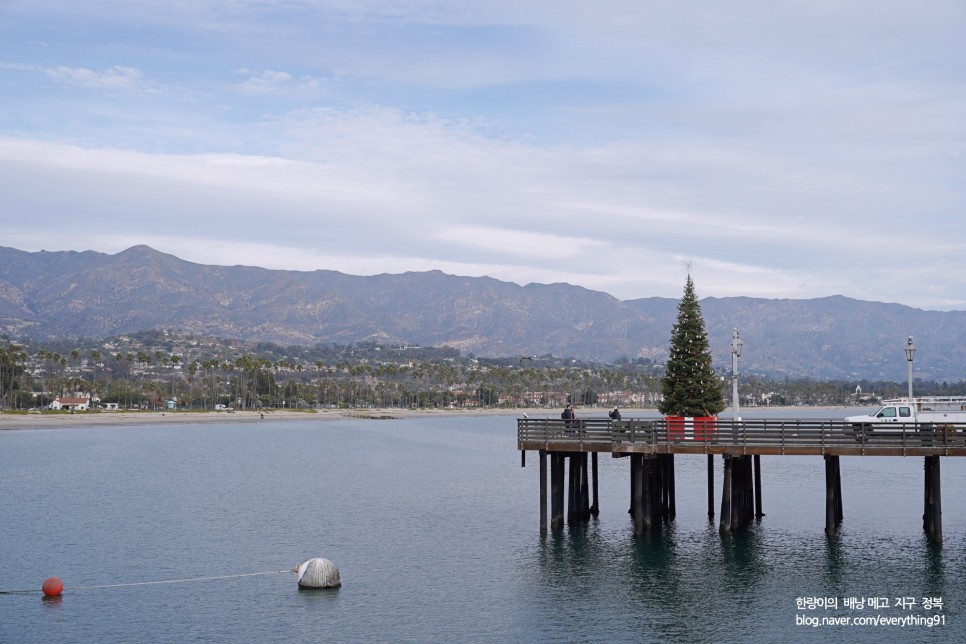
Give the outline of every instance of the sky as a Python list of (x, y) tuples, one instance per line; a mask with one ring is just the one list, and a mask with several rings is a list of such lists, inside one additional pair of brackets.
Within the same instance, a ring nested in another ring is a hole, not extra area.
[(0, 245), (28, 251), (89, 250), (113, 254), (140, 243), (193, 262), (305, 271), (324, 269), (359, 275), (435, 270), (525, 284), (566, 282), (628, 299), (681, 296), (688, 269), (699, 297), (817, 298), (836, 294), (933, 310), (966, 310), (966, 4), (961, 0), (598, 0), (592, 3), (563, 0), (167, 0), (0, 0)]

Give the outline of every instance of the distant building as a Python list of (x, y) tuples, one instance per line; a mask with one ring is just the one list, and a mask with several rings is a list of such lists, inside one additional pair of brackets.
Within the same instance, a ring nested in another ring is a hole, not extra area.
[(861, 390), (861, 385), (857, 385), (855, 391), (851, 396), (852, 404), (874, 403), (877, 402), (878, 398), (874, 393), (866, 393)]
[(55, 410), (87, 411), (90, 406), (90, 400), (89, 396), (77, 397), (64, 397), (55, 398), (50, 404), (50, 409)]

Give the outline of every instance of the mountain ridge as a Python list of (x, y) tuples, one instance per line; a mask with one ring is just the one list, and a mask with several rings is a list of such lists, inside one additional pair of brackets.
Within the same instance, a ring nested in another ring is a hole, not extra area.
[[(141, 330), (172, 328), (203, 335), (301, 345), (371, 341), (453, 347), (465, 353), (495, 357), (551, 354), (607, 362), (622, 356), (664, 361), (679, 300), (657, 297), (620, 300), (606, 293), (563, 283), (521, 285), (488, 277), (465, 277), (434, 271), (356, 276), (325, 269), (306, 272), (246, 266), (217, 266), (193, 263), (139, 244), (113, 255), (89, 251), (24, 251), (0, 246), (0, 329), (12, 336), (101, 338)], [(916, 377), (956, 381), (966, 376), (966, 311), (925, 311), (903, 305), (855, 300), (839, 294), (810, 299), (704, 298), (700, 302), (716, 364), (731, 366), (731, 330), (737, 327), (745, 344), (739, 370), (775, 376), (905, 380), (907, 366), (903, 351), (907, 335), (914, 336), (918, 351), (914, 364)]]

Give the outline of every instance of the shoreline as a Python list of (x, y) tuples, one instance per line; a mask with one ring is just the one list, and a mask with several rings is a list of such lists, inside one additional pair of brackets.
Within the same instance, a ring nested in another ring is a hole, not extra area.
[[(205, 411), (85, 411), (72, 413), (26, 412), (0, 411), (0, 430), (6, 430), (154, 425), (165, 424), (194, 424), (281, 421), (327, 421), (345, 419), (368, 420), (385, 420), (442, 416), (454, 417), (493, 416), (507, 416), (539, 418), (558, 418), (561, 410), (552, 408), (433, 409), (358, 408), (354, 409), (267, 410)], [(655, 408), (622, 408), (621, 413), (627, 418), (660, 415)], [(605, 418), (610, 407), (578, 408), (578, 417)], [(863, 407), (829, 406), (801, 407), (801, 409), (834, 411), (857, 410)], [(790, 407), (755, 407), (741, 409), (746, 413), (786, 410)], [(722, 417), (729, 417), (726, 409)]]
[[(185, 411), (168, 410), (160, 411), (82, 411), (73, 413), (27, 412), (0, 411), (0, 430), (67, 428), (177, 424), (242, 423), (283, 421), (326, 421), (351, 419), (360, 420), (383, 420), (440, 416), (521, 416), (529, 411), (524, 409), (475, 409), (471, 410), (453, 409), (434, 410), (422, 409), (415, 410), (392, 408), (360, 408), (343, 410), (312, 409), (308, 410), (285, 410)], [(555, 415), (552, 410), (546, 410), (548, 415)]]

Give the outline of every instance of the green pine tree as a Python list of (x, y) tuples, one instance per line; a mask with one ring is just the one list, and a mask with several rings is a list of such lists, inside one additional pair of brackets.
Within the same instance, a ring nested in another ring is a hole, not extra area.
[(693, 282), (689, 272), (683, 297), (678, 306), (678, 317), (672, 331), (670, 353), (662, 386), (663, 399), (657, 409), (666, 416), (715, 416), (726, 407), (720, 383), (714, 372), (708, 340), (699, 303), (695, 294)]

